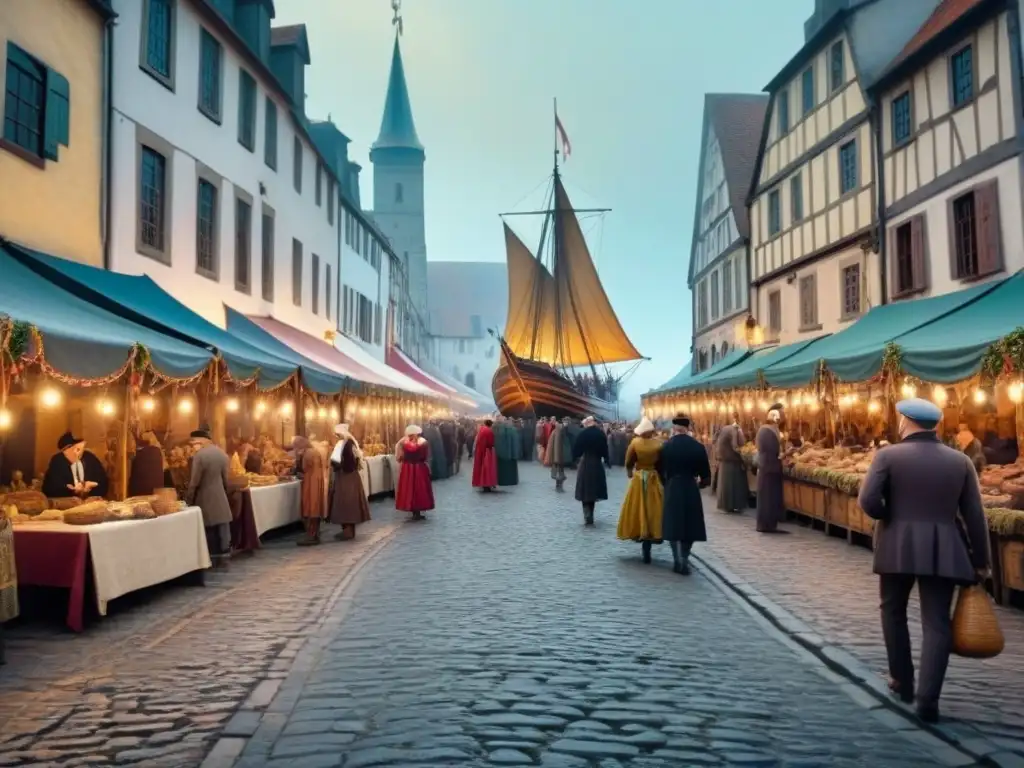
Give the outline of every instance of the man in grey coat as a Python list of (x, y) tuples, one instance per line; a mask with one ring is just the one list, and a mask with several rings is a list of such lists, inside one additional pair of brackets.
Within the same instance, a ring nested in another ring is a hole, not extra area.
[(192, 458), (191, 477), (185, 500), (191, 506), (198, 506), (202, 512), (209, 551), (215, 566), (225, 566), (230, 557), (231, 536), (230, 527), (232, 516), (227, 493), (230, 461), (226, 453), (213, 443), (208, 431), (201, 429), (191, 433), (191, 444), (199, 449)]
[(891, 679), (889, 688), (907, 704), (915, 700), (914, 669), (907, 620), (908, 600), (916, 582), (919, 593), (923, 631), (919, 681), (916, 692), (917, 714), (928, 723), (938, 721), (938, 704), (952, 646), (951, 606), (956, 586), (975, 583), (987, 573), (990, 563), (988, 532), (976, 471), (968, 456), (941, 443), (935, 431), (942, 418), (942, 411), (930, 401), (914, 398), (898, 402), (900, 443), (879, 450), (863, 483), (858, 500), (863, 511), (875, 520), (874, 572), (880, 575), (881, 617)]

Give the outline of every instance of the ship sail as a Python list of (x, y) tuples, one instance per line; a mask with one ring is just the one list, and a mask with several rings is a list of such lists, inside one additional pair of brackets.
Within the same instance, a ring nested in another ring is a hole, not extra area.
[(509, 289), (509, 311), (504, 341), (517, 357), (563, 368), (579, 367), (637, 360), (642, 358), (624, 331), (600, 282), (578, 220), (560, 178), (556, 176), (553, 217), (557, 244), (553, 268), (550, 272), (506, 224), (505, 228)]

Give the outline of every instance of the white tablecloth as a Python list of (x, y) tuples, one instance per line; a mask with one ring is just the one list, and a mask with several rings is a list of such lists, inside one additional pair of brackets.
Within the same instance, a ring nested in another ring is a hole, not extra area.
[(393, 455), (381, 455), (363, 459), (364, 466), (360, 473), (363, 481), (365, 491), (368, 497), (378, 494), (391, 492), (395, 490), (398, 473), (398, 463)]
[[(134, 591), (172, 580), (188, 573), (209, 568), (211, 564), (200, 508), (191, 507), (180, 512), (148, 520), (130, 520), (104, 523), (85, 527), (89, 539), (99, 614), (106, 615), (108, 601)], [(79, 526), (66, 526), (80, 533), (84, 529)]]
[(261, 536), (266, 532), (298, 522), (301, 518), (301, 481), (296, 480), (269, 486), (250, 487), (257, 534)]

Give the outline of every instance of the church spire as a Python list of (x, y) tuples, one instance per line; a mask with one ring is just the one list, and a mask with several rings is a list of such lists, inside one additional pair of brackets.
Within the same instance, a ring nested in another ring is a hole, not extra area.
[(403, 27), (400, 11), (400, 0), (391, 0), (395, 14), (393, 22), (396, 28), (396, 33), (387, 93), (379, 136), (372, 146), (371, 150), (396, 149), (409, 149), (423, 151), (423, 147), (418, 138), (414, 123), (400, 46), (400, 39)]

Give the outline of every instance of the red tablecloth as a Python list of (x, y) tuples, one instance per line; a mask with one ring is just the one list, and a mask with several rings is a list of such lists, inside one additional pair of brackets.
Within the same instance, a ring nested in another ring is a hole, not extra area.
[(232, 493), (229, 497), (233, 518), (231, 525), (231, 544), (233, 552), (247, 552), (259, 549), (261, 545), (255, 520), (251, 493), (248, 488), (243, 491)]
[(79, 532), (34, 531), (29, 528), (15, 529), (15, 559), (19, 586), (35, 586), (64, 588), (69, 590), (67, 626), (75, 632), (82, 632), (89, 557), (89, 538), (85, 531)]

